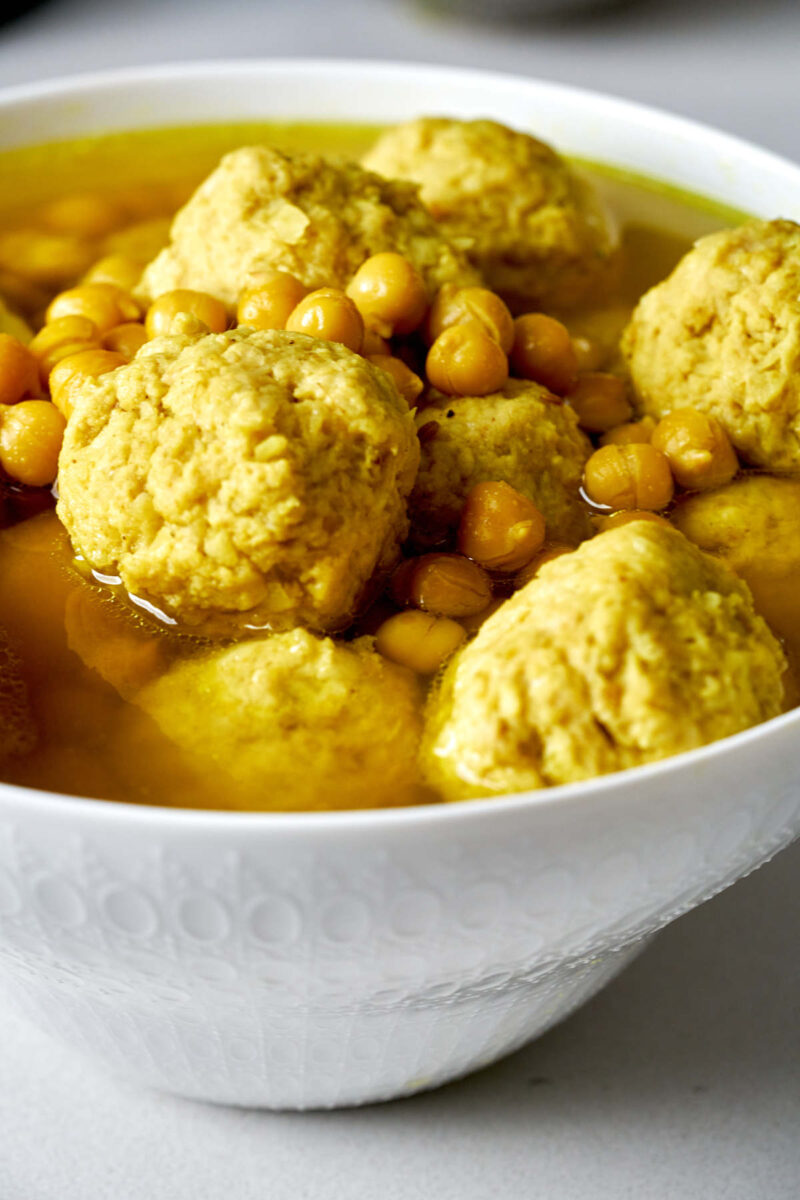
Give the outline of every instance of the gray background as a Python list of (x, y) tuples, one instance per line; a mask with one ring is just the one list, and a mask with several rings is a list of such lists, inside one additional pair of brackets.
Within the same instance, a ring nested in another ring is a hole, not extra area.
[[(666, 930), (629, 970), (570, 1021), (497, 1066), (430, 1095), (362, 1111), (297, 1115), (252, 1113), (199, 1106), (136, 1090), (105, 1077), (3, 1011), (0, 1038), (0, 1200), (442, 1200), (792, 1200), (800, 1194), (800, 955), (800, 845)], [(458, 22), (401, 0), (176, 1), (61, 0), (0, 31), (0, 81), (5, 84), (124, 64), (226, 56), (346, 56), (432, 61), (503, 69), (612, 92), (692, 116), (800, 160), (800, 3), (795, 0), (643, 0), (580, 20), (509, 27), (498, 17), (503, 4), (485, 3), (482, 20)]]

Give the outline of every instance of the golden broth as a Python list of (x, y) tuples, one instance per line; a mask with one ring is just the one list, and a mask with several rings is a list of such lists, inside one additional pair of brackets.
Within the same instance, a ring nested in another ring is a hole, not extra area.
[[(9, 782), (63, 792), (137, 803), (222, 808), (242, 807), (229, 778), (195, 767), (132, 701), (138, 686), (159, 674), (172, 660), (199, 652), (203, 645), (135, 612), (105, 589), (84, 579), (74, 565), (71, 548), (45, 493), (26, 494), (7, 486), (0, 496), (0, 535), (0, 624), (18, 657), (40, 739), (33, 751), (4, 761), (0, 773)], [(264, 140), (285, 149), (358, 157), (378, 131), (368, 126), (250, 124), (127, 133), (8, 152), (0, 156), (0, 287), (14, 263), (2, 260), (3, 234), (33, 225), (52, 199), (80, 191), (99, 193), (118, 202), (121, 226), (156, 220), (172, 213), (227, 149)], [(632, 305), (644, 290), (665, 276), (696, 237), (741, 219), (739, 215), (644, 180), (584, 164), (621, 224), (627, 265), (602, 306), (572, 316), (571, 327), (613, 345)], [(794, 634), (792, 652), (800, 655), (800, 633), (787, 625), (778, 632)], [(32, 310), (47, 285), (37, 280), (29, 301)], [(96, 258), (107, 251), (99, 245), (90, 248)], [(39, 514), (19, 520), (25, 507)], [(360, 628), (370, 629), (369, 613)], [(420, 788), (419, 800), (432, 799)]]

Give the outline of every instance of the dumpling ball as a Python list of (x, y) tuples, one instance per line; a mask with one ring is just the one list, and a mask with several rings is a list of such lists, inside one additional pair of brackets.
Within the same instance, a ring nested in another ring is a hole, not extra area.
[(159, 679), (141, 690), (134, 701), (200, 770), (204, 765), (226, 791), (220, 798), (225, 807), (263, 809), (330, 809), (397, 805), (419, 800), (417, 754), (421, 723), (419, 684), (414, 674), (380, 657), (368, 637), (344, 644), (297, 629), (263, 639), (245, 641), (175, 665)]
[(672, 522), (693, 542), (707, 552), (723, 559), (750, 587), (758, 610), (792, 650), (796, 663), (800, 668), (800, 479), (772, 477), (761, 474), (750, 474), (714, 491), (689, 495), (677, 505), (671, 515)]
[(510, 379), (499, 392), (479, 397), (451, 397), (431, 389), (416, 417), (421, 443), (420, 469), (411, 497), (412, 523), (420, 542), (434, 544), (455, 530), (468, 493), (476, 484), (491, 481), (505, 481), (532, 501), (545, 517), (548, 538), (575, 543), (590, 533), (587, 512), (579, 491), (585, 463), (593, 449), (587, 437), (579, 430), (574, 410), (534, 382)]
[(706, 555), (670, 527), (637, 520), (601, 534), (543, 567), (537, 576), (488, 619), (474, 640), (452, 660), (430, 702), (422, 753), (423, 768), (430, 782), (452, 800), (505, 793), (579, 781), (666, 757), (738, 732), (781, 712), (785, 660), (779, 645), (755, 609), (748, 589), (727, 567)]
[(472, 284), (480, 281), (462, 251), (445, 236), (417, 197), (417, 189), (408, 183), (387, 181), (350, 162), (334, 162), (311, 154), (286, 154), (266, 146), (250, 146), (228, 153), (176, 216), (171, 227), (170, 243), (145, 269), (138, 291), (147, 300), (178, 287), (207, 291), (233, 307), (241, 291), (263, 273), (277, 269), (294, 275), (311, 290), (325, 286), (344, 287), (363, 262), (377, 252), (396, 251), (408, 258), (421, 273), (432, 295), (443, 283)]
[(717, 417), (744, 461), (781, 473), (800, 472), (800, 225), (789, 220), (753, 221), (700, 239), (666, 280), (649, 291), (639, 302), (621, 342), (641, 411), (660, 417), (677, 407), (690, 406)]
[(381, 136), (363, 160), (366, 167), (392, 179), (409, 179), (420, 185), (420, 196), (448, 235), (466, 245), (471, 261), (481, 270), (487, 285), (502, 295), (518, 312), (536, 305), (559, 309), (576, 305), (603, 276), (618, 245), (618, 235), (593, 188), (546, 143), (494, 121), (425, 117), (393, 127)]
[(388, 374), (338, 344), (288, 332), (241, 329), (219, 334), (178, 334), (151, 340), (130, 363), (89, 383), (75, 401), (60, 457), (58, 514), (87, 565), (119, 579), (128, 592), (147, 601), (179, 624), (209, 632), (235, 632), (244, 625), (286, 628), (301, 624), (324, 630), (347, 626), (373, 575), (391, 567), (407, 529), (406, 501), (416, 474), (419, 452), (412, 416)]

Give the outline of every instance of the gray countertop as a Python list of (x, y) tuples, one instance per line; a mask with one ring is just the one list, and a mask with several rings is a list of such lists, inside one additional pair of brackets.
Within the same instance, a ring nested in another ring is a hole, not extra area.
[[(107, 1078), (0, 1008), (0, 1200), (217, 1200), (423, 1200), (652, 1200), (793, 1200), (800, 1192), (800, 957), (800, 845), (666, 930), (620, 978), (565, 1024), (493, 1068), (434, 1093), (371, 1109), (324, 1114), (264, 1114), (204, 1107), (144, 1092)], [(0, 81), (6, 84), (119, 65), (190, 58), (317, 55), (425, 60), (503, 69), (608, 91), (680, 112), (746, 137), (800, 161), (798, 82), (800, 3), (794, 0), (643, 0), (582, 20), (510, 28), (493, 16), (497, 6), (486, 0), (484, 20), (458, 23), (401, 0), (230, 0), (212, 5), (205, 0), (60, 0), (0, 30)]]
[(126, 64), (217, 57), (325, 56), (425, 61), (504, 70), (605, 91), (675, 111), (744, 136), (787, 155), (800, 159), (800, 124), (798, 120), (797, 56), (800, 43), (800, 3), (796, 0), (633, 0), (580, 19), (543, 21), (525, 26), (505, 24), (495, 16), (503, 0), (483, 0), (484, 19), (459, 22), (440, 13), (424, 0), (156, 0), (52, 0), (26, 18), (0, 32), (0, 79), (4, 84)]

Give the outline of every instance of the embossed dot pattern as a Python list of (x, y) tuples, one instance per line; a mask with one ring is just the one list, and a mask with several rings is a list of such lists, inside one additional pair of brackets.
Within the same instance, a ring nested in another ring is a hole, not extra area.
[(363, 900), (354, 896), (344, 896), (326, 906), (321, 919), (321, 928), (327, 938), (336, 943), (344, 943), (357, 941), (365, 936), (370, 924), (369, 910)]
[(430, 931), (438, 923), (441, 907), (441, 902), (435, 893), (418, 890), (406, 892), (399, 897), (392, 911), (392, 927), (399, 936), (411, 938)]
[(78, 889), (68, 881), (54, 876), (41, 876), (34, 885), (34, 898), (42, 914), (51, 919), (57, 924), (69, 928), (81, 925), (87, 916), (85, 903)]
[(158, 918), (155, 907), (148, 897), (139, 891), (129, 888), (110, 889), (103, 902), (102, 909), (109, 923), (124, 933), (143, 938), (151, 936), (157, 928)]
[(465, 892), (459, 915), (460, 923), (467, 928), (477, 930), (489, 928), (501, 919), (507, 900), (507, 890), (504, 885), (496, 881), (486, 881), (470, 888)]
[(800, 828), (800, 789), (783, 780), (772, 793), (748, 783), (747, 803), (722, 786), (678, 804), (680, 819), (663, 806), (631, 806), (631, 818), (612, 827), (587, 811), (588, 829), (573, 825), (568, 837), (537, 837), (533, 820), (518, 838), (500, 822), (473, 838), (458, 824), (415, 839), (372, 845), (358, 839), (283, 853), (263, 839), (254, 846), (232, 833), (226, 845), (202, 843), (202, 854), (174, 838), (101, 839), (0, 817), (0, 971), (3, 985), (27, 1014), (55, 1035), (130, 1076), (187, 1095), (227, 1102), (299, 1107), (351, 1103), (410, 1093), (491, 1060), (558, 1021), (614, 973), (643, 937), (773, 853)]
[(605, 859), (593, 870), (591, 878), (591, 894), (598, 904), (623, 904), (635, 896), (642, 886), (642, 872), (635, 857), (628, 853), (619, 853)]
[(189, 937), (198, 941), (215, 941), (223, 938), (230, 932), (230, 918), (225, 906), (220, 899), (210, 894), (198, 893), (182, 898), (177, 907), (177, 918), (181, 928)]
[(292, 943), (300, 936), (302, 929), (302, 913), (294, 902), (284, 896), (272, 895), (262, 897), (251, 908), (247, 918), (249, 930), (255, 939), (266, 944), (283, 945)]

